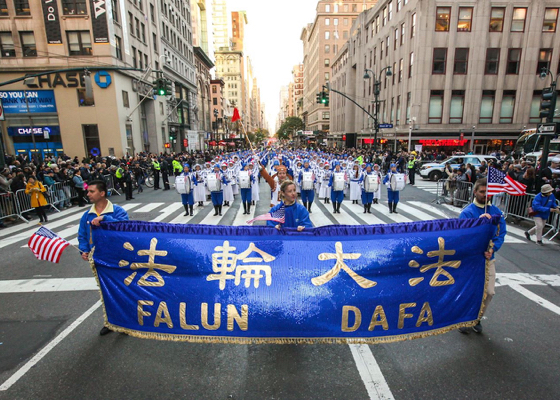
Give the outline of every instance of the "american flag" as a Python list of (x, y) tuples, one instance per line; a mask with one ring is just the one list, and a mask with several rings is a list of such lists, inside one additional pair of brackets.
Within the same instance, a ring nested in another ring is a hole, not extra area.
[(488, 173), (488, 178), (487, 195), (494, 195), (499, 193), (506, 192), (511, 195), (515, 196), (526, 195), (526, 185), (523, 184), (515, 180), (509, 176), (505, 173), (497, 169), (490, 167)]
[(41, 226), (30, 238), (28, 242), (28, 246), (39, 260), (46, 260), (55, 263), (59, 262), (61, 255), (65, 248), (69, 246), (69, 242), (59, 236), (48, 228)]
[(272, 221), (284, 224), (285, 220), (285, 207), (282, 207), (277, 210), (271, 213), (271, 212), (258, 216), (255, 218), (251, 220), (247, 221), (247, 224), (251, 224), (256, 221)]

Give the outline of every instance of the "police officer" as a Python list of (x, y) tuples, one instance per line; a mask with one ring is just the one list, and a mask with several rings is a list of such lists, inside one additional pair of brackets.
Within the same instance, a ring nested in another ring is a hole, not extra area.
[(160, 175), (161, 167), (159, 162), (155, 156), (152, 160), (152, 168), (154, 175), (154, 190), (159, 190), (160, 188)]
[(409, 179), (409, 183), (412, 185), (416, 184), (415, 183), (416, 165), (416, 161), (413, 155), (412, 154), (409, 158), (407, 165)]
[(172, 164), (173, 172), (174, 176), (178, 176), (182, 173), (183, 169), (181, 166), (181, 164), (178, 159), (178, 155), (177, 157), (176, 155), (172, 162)]
[(160, 163), (162, 176), (164, 187), (163, 191), (167, 190), (170, 190), (169, 179), (169, 164), (165, 158), (163, 158)]

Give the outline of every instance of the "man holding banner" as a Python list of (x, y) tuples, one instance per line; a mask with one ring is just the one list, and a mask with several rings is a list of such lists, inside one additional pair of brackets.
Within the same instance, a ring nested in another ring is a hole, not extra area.
[[(101, 221), (110, 222), (125, 221), (129, 219), (127, 212), (121, 207), (113, 204), (106, 198), (107, 192), (106, 182), (99, 180), (88, 183), (88, 188), (87, 195), (91, 203), (93, 204), (89, 211), (85, 212), (81, 219), (78, 232), (79, 249), (81, 252), (82, 259), (88, 261), (90, 253), (96, 243), (96, 233)], [(105, 325), (100, 331), (100, 335), (105, 335), (111, 332)]]
[[(495, 293), (495, 281), (496, 277), (495, 260), (495, 254), (501, 247), (504, 242), (506, 231), (506, 223), (501, 211), (498, 207), (488, 204), (487, 191), (487, 181), (485, 178), (477, 180), (473, 188), (474, 198), (473, 202), (462, 211), (459, 217), (460, 219), (473, 218), (490, 218), (497, 215), (501, 216), (499, 224), (487, 250), (484, 254), (488, 265), (488, 281), (486, 285), (485, 296), (483, 304), (483, 313), (486, 311)], [(483, 330), (479, 319), (477, 323), (472, 329), (477, 333), (481, 333)], [(470, 328), (463, 327), (458, 330), (465, 334), (469, 333)]]

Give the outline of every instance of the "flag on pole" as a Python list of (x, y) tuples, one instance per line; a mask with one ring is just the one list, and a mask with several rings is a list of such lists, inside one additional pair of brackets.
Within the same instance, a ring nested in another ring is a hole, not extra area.
[(237, 108), (234, 108), (234, 110), (233, 115), (231, 121), (232, 123), (238, 120), (240, 120), (240, 116), (239, 112)]
[(49, 229), (43, 226), (41, 226), (38, 231), (31, 236), (28, 242), (28, 246), (34, 254), (39, 260), (46, 260), (54, 263), (58, 263), (64, 249), (70, 245), (70, 243)]
[(526, 185), (523, 184), (515, 180), (505, 173), (495, 168), (489, 167), (488, 178), (487, 195), (489, 196), (504, 192), (506, 192), (511, 195), (515, 196), (526, 195)]
[(251, 224), (256, 221), (272, 221), (280, 223), (284, 223), (285, 221), (285, 207), (282, 207), (277, 210), (271, 213), (271, 212), (258, 216), (255, 218), (251, 220), (247, 221), (247, 224)]

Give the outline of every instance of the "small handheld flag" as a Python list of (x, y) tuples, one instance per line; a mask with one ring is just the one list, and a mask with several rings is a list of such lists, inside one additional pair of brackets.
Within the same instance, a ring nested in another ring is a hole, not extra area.
[(247, 221), (247, 224), (251, 224), (256, 221), (272, 221), (284, 224), (285, 220), (285, 207), (282, 207), (277, 210), (271, 213), (271, 212), (258, 216), (255, 218), (251, 220)]
[(46, 260), (57, 264), (60, 260), (61, 255), (65, 248), (69, 246), (69, 242), (59, 236), (48, 228), (41, 226), (30, 238), (28, 242), (29, 247), (36, 257), (40, 260)]
[(527, 186), (513, 179), (505, 173), (495, 168), (490, 167), (488, 171), (488, 178), (487, 195), (489, 196), (504, 192), (506, 192), (511, 195), (516, 196), (525, 195)]
[(234, 108), (234, 110), (233, 115), (231, 121), (232, 123), (238, 120), (240, 120), (240, 116), (239, 112), (237, 108)]

